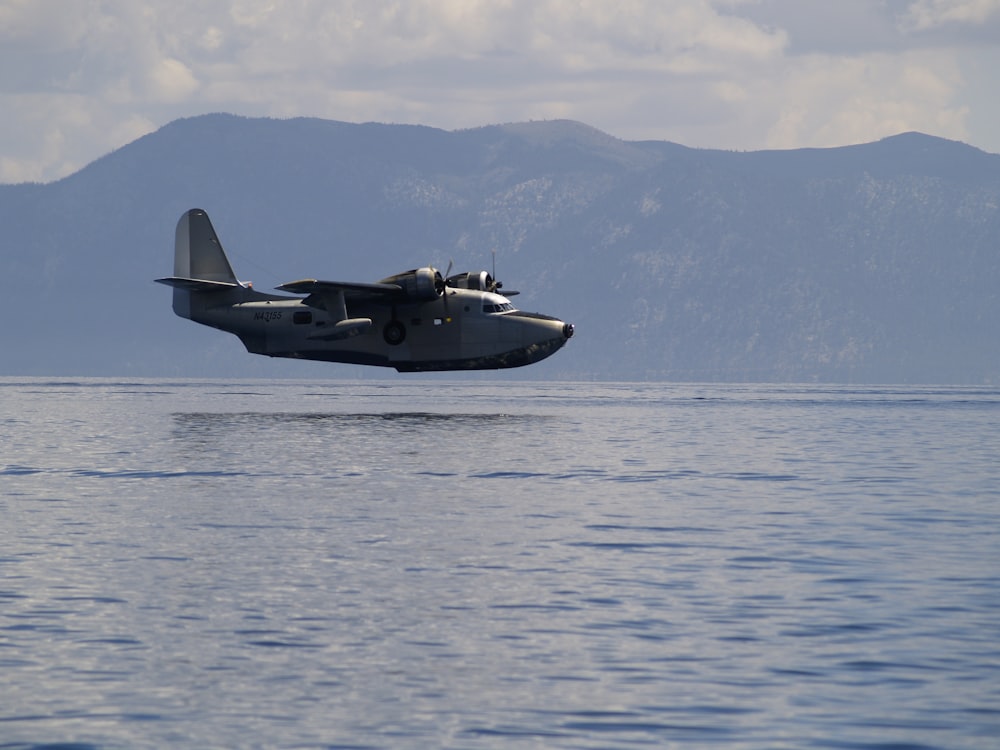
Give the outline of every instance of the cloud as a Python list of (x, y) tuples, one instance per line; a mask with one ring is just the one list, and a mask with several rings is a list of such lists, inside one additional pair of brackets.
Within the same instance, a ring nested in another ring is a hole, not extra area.
[(870, 140), (907, 128), (963, 139), (980, 135), (1000, 151), (993, 106), (980, 93), (992, 90), (1000, 23), (999, 0), (843, 0), (833, 3), (793, 0), (500, 0), (130, 0), (72, 4), (56, 0), (0, 0), (0, 106), (8, 115), (0, 125), (0, 181), (57, 178), (124, 143), (118, 140), (181, 117), (211, 110), (270, 116), (315, 116), (354, 121), (413, 122), (452, 129), (498, 122), (566, 117), (581, 120), (624, 138), (668, 139), (702, 147), (743, 148), (815, 146)]
[(182, 100), (196, 91), (199, 85), (191, 70), (184, 63), (172, 58), (165, 58), (155, 62), (148, 74), (149, 88), (149, 97), (155, 101), (177, 102)]
[(794, 146), (831, 146), (868, 141), (904, 131), (963, 133), (966, 109), (955, 101), (954, 93), (961, 83), (961, 75), (955, 64), (944, 54), (914, 52), (900, 56), (877, 54), (841, 59), (815, 55), (804, 61), (781, 82), (782, 95), (775, 100), (780, 114), (768, 132), (768, 145), (779, 149)]
[(95, 101), (89, 97), (77, 94), (18, 94), (0, 96), (0, 111), (17, 111), (17, 121), (0, 117), (0, 143), (4, 143), (4, 153), (0, 155), (0, 182), (11, 183), (48, 181), (77, 171), (93, 160), (156, 129), (159, 124), (140, 114), (131, 114)]
[(920, 31), (944, 26), (949, 24), (978, 25), (1000, 16), (1000, 0), (918, 0), (911, 4), (901, 18), (901, 27), (906, 30)]

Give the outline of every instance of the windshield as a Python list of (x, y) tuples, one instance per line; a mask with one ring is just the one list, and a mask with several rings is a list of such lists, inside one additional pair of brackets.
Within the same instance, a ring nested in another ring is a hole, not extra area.
[(483, 305), (483, 313), (500, 313), (514, 311), (515, 309), (513, 305), (509, 302), (499, 303), (495, 303), (485, 302)]

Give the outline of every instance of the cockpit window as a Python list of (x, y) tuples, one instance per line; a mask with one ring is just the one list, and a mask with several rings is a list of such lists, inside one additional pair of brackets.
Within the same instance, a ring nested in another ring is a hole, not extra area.
[(515, 308), (510, 302), (496, 304), (492, 303), (484, 303), (483, 308), (483, 313), (500, 313), (513, 311)]

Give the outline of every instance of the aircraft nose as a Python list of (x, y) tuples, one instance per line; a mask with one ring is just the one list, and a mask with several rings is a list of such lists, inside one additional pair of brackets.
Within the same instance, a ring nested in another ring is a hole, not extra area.
[(572, 323), (565, 323), (563, 326), (563, 336), (568, 340), (574, 335), (575, 327)]

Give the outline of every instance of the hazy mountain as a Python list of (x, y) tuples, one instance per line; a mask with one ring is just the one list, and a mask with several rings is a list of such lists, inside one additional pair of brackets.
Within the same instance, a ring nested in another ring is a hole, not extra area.
[[(423, 127), (211, 115), (176, 121), (55, 183), (0, 186), (0, 217), (4, 230), (0, 261), (7, 310), (0, 338), (0, 374), (173, 376), (248, 375), (356, 376), (360, 368), (274, 360), (246, 354), (236, 338), (175, 318), (170, 308), (170, 290), (151, 281), (172, 272), (173, 227), (184, 209), (206, 208), (240, 276), (262, 289), (300, 277), (365, 281), (427, 263), (458, 270), (489, 269), (495, 249), (498, 274), (521, 308), (558, 315), (577, 324), (577, 336), (552, 359), (513, 374), (525, 378), (979, 383), (1000, 381), (1000, 156), (913, 132), (869, 144), (832, 149), (742, 153), (692, 149), (666, 142), (623, 142), (574, 121), (526, 123), (449, 132)], [(410, 378), (379, 368), (371, 376)]]

